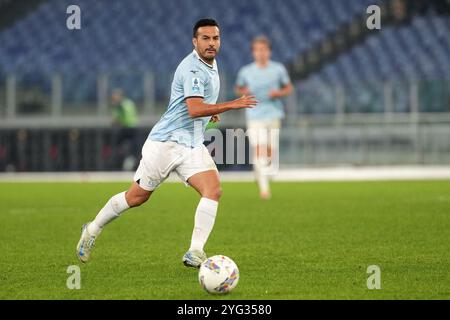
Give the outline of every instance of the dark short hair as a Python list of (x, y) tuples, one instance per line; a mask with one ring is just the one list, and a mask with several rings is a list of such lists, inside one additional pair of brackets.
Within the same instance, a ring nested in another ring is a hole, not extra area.
[(219, 28), (219, 25), (217, 21), (211, 18), (202, 18), (196, 22), (193, 28), (193, 36), (194, 38), (197, 37), (197, 33), (199, 28), (207, 26), (215, 26)]
[(262, 35), (255, 37), (252, 41), (251, 45), (252, 49), (254, 45), (256, 43), (262, 43), (267, 45), (267, 46), (270, 50), (272, 49), (272, 45), (270, 39), (267, 37), (263, 35)]

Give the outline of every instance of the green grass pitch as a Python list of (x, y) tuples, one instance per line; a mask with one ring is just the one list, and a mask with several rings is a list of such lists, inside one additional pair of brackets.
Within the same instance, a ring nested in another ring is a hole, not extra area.
[[(316, 183), (273, 183), (273, 200), (259, 201), (254, 183), (223, 183), (224, 194), (220, 205), (215, 227), (206, 248), (208, 255), (223, 254), (231, 257), (239, 265), (241, 276), (238, 286), (231, 294), (219, 297), (208, 295), (199, 285), (196, 271), (182, 266), (181, 258), (189, 244), (198, 197), (195, 191), (180, 184), (164, 184), (144, 206), (127, 212), (106, 228), (98, 240), (90, 264), (83, 265), (76, 260), (75, 251), (82, 223), (91, 220), (110, 196), (125, 189), (129, 184), (116, 183), (0, 183), (0, 299), (446, 299), (450, 298), (450, 181), (423, 181), (419, 182), (350, 182)], [(81, 290), (69, 290), (66, 286), (68, 265), (81, 265)], [(381, 290), (367, 290), (368, 265), (378, 265), (381, 270)]]

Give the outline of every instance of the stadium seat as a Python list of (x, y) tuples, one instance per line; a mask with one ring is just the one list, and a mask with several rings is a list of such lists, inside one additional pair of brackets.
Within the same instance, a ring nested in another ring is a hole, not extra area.
[[(70, 74), (75, 71), (80, 74), (109, 72), (113, 73), (153, 71), (160, 78), (170, 79), (180, 59), (189, 52), (192, 23), (199, 18), (205, 16), (217, 17), (220, 23), (224, 43), (219, 63), (219, 68), (227, 74), (230, 88), (237, 71), (242, 65), (251, 61), (249, 42), (255, 36), (265, 34), (274, 40), (274, 60), (288, 63), (301, 53), (305, 53), (326, 36), (365, 12), (368, 5), (379, 4), (383, 0), (332, 0), (310, 1), (284, 0), (275, 6), (271, 0), (236, 0), (218, 1), (200, 10), (188, 10), (199, 5), (195, 0), (163, 0), (135, 1), (101, 0), (96, 1), (78, 0), (82, 15), (82, 30), (70, 31), (64, 27), (64, 19), (70, 0), (50, 0), (8, 28), (0, 32), (0, 73), (5, 74), (16, 72), (51, 74), (55, 72), (62, 73), (67, 81), (66, 86), (73, 85)], [(414, 18), (410, 25), (397, 27), (389, 26), (343, 54), (305, 81), (297, 85), (306, 96), (312, 83), (349, 86), (363, 82), (370, 83), (387, 79), (405, 81), (418, 78), (431, 79), (438, 77), (448, 77), (450, 73), (450, 43), (448, 35), (449, 26), (448, 17), (429, 15)], [(142, 86), (133, 75), (125, 78), (122, 86), (130, 90), (137, 98), (142, 99)], [(95, 97), (95, 89), (86, 88), (76, 93), (78, 99)], [(166, 96), (168, 80), (157, 86), (157, 96)], [(65, 100), (76, 97), (65, 96)]]

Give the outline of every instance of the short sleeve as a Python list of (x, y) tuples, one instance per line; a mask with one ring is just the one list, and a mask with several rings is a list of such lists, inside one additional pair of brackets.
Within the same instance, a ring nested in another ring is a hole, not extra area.
[(280, 82), (283, 87), (291, 83), (291, 81), (288, 73), (284, 65), (280, 65)]
[(247, 84), (245, 80), (245, 69), (243, 68), (241, 68), (238, 73), (236, 80), (236, 86), (240, 87), (244, 87), (248, 85)]
[(204, 98), (205, 94), (206, 78), (201, 71), (192, 70), (192, 71), (188, 70), (182, 74), (183, 80), (183, 85), (184, 95), (185, 99), (191, 97), (199, 97)]

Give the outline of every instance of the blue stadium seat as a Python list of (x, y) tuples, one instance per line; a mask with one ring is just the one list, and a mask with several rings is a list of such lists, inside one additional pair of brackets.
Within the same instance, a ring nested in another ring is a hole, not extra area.
[[(233, 77), (241, 66), (251, 61), (249, 41), (257, 35), (265, 34), (274, 40), (274, 59), (287, 63), (301, 53), (306, 52), (325, 37), (364, 12), (368, 5), (380, 3), (384, 0), (331, 0), (309, 1), (287, 0), (274, 4), (272, 0), (237, 0), (217, 1), (199, 9), (197, 0), (157, 0), (135, 1), (107, 0), (78, 0), (82, 15), (82, 30), (70, 31), (65, 28), (66, 7), (73, 2), (69, 0), (50, 0), (10, 27), (0, 32), (0, 73), (20, 72), (63, 73), (68, 82), (65, 86), (75, 85), (81, 89), (76, 92), (74, 99), (95, 98), (96, 91), (88, 86), (95, 84), (95, 76), (83, 83), (77, 83), (78, 78), (69, 76), (75, 71), (82, 74), (97, 72), (115, 73), (152, 70), (163, 82), (157, 84), (157, 96), (167, 96), (167, 86), (179, 61), (191, 50), (191, 30), (193, 22), (203, 16), (214, 16), (220, 21), (224, 44), (218, 66)], [(428, 79), (450, 76), (450, 39), (448, 35), (450, 24), (448, 17), (428, 15), (415, 18), (410, 25), (399, 27), (384, 27), (380, 33), (371, 36), (299, 85), (306, 96), (310, 89), (314, 98), (321, 91), (314, 88), (340, 84), (349, 87), (356, 84), (369, 83), (387, 79), (401, 81), (420, 78)], [(123, 79), (123, 85), (134, 97), (142, 98), (142, 86), (137, 78), (131, 76)], [(324, 98), (324, 112), (330, 111), (326, 105), (328, 100)], [(357, 98), (363, 101), (367, 94)], [(368, 107), (361, 103), (362, 109)]]

